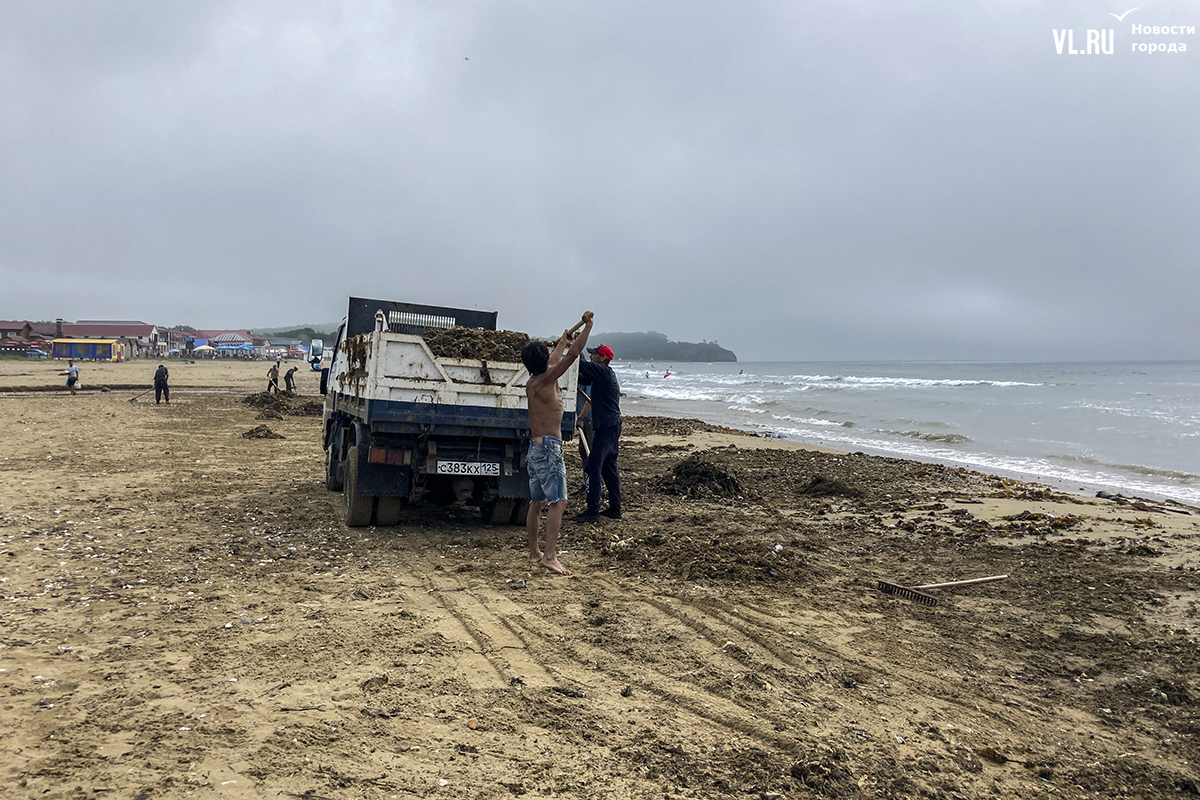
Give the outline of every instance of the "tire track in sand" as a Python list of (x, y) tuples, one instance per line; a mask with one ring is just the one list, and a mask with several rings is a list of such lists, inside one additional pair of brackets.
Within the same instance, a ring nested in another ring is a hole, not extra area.
[(424, 612), (437, 620), (435, 628), (449, 639), (466, 643), (458, 656), (459, 668), (472, 688), (486, 690), (501, 689), (518, 683), (533, 687), (554, 686), (554, 681), (540, 662), (531, 656), (524, 642), (513, 634), (503, 618), (487, 603), (482, 601), (457, 578), (437, 568), (442, 566), (431, 562), (431, 568), (424, 572), (416, 572), (425, 587), (414, 604)]
[[(561, 683), (601, 695), (629, 697), (628, 705), (637, 709), (648, 718), (663, 721), (670, 719), (671, 714), (682, 714), (733, 734), (741, 734), (763, 745), (780, 748), (794, 746), (795, 740), (776, 731), (768, 720), (760, 719), (761, 709), (744, 704), (731, 697), (711, 692), (684, 676), (670, 675), (645, 659), (632, 664), (621, 654), (590, 643), (568, 639), (560, 628), (544, 618), (516, 615), (502, 620), (527, 646), (531, 652), (543, 652), (548, 655), (544, 662), (556, 665), (548, 668), (558, 675)], [(566, 665), (579, 665), (569, 670)]]

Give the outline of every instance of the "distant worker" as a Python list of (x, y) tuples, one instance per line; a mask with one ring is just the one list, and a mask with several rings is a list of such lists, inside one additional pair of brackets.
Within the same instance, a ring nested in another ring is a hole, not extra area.
[(281, 354), (277, 354), (276, 357), (276, 367), (280, 367), (281, 366), (282, 356)]
[[(557, 558), (556, 544), (567, 500), (566, 470), (563, 455), (562, 427), (563, 404), (558, 382), (582, 352), (593, 324), (593, 314), (588, 310), (573, 328), (564, 331), (551, 353), (541, 341), (531, 341), (522, 349), (522, 361), (530, 375), (526, 385), (530, 432), (530, 444), (525, 458), (529, 475), (530, 505), (526, 520), (530, 562), (561, 575), (571, 575)], [(547, 511), (544, 551), (538, 544), (542, 508)]]
[(169, 375), (169, 369), (160, 363), (154, 375), (154, 387), (156, 399), (156, 404), (160, 404), (160, 400), (165, 400), (169, 405), (169, 387), (168, 383)]
[(269, 393), (273, 391), (278, 394), (279, 392), (278, 382), (279, 374), (279, 369), (278, 365), (273, 365), (269, 370), (267, 374), (268, 380), (268, 385), (266, 391)]
[(295, 381), (294, 376), (299, 367), (293, 366), (285, 374), (285, 388), (288, 393), (295, 393)]
[(58, 374), (67, 376), (66, 384), (72, 395), (76, 394), (79, 375), (78, 367), (75, 366), (72, 359), (69, 359), (67, 369)]
[[(579, 382), (591, 386), (590, 396), (593, 432), (591, 453), (586, 463), (587, 493), (587, 509), (573, 519), (582, 522), (596, 522), (600, 516), (618, 519), (622, 516), (622, 501), (617, 459), (622, 424), (619, 404), (620, 386), (610, 363), (614, 357), (614, 351), (605, 344), (586, 350), (590, 355), (590, 361), (581, 361), (579, 369)], [(602, 483), (608, 492), (609, 503), (605, 511), (600, 511)]]

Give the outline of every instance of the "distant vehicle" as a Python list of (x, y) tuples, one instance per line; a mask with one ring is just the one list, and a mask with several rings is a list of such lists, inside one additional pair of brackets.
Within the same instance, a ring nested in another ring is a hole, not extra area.
[[(403, 503), (426, 498), (436, 503), (461, 502), (479, 507), (484, 523), (524, 525), (529, 503), (529, 481), (523, 458), (529, 433), (524, 367), (521, 363), (435, 356), (421, 336), (428, 328), (459, 326), (496, 331), (496, 313), (350, 297), (347, 316), (338, 331), (331, 364), (321, 375), (327, 489), (343, 491), (343, 516), (347, 526), (396, 525)], [(573, 410), (578, 368), (574, 363), (560, 381), (565, 407)], [(562, 417), (562, 439), (570, 439), (574, 428), (574, 412), (567, 410)]]
[(48, 353), (42, 350), (34, 348), (32, 348), (25, 351), (26, 357), (43, 358), (50, 356)]

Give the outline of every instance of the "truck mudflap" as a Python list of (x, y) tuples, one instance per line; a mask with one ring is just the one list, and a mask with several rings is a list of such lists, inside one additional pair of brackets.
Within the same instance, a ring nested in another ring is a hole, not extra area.
[(501, 476), (499, 480), (499, 496), (505, 498), (529, 499), (529, 481), (527, 472), (523, 468), (511, 476)]
[(401, 465), (373, 464), (369, 463), (360, 467), (358, 490), (360, 494), (387, 497), (409, 497), (412, 482), (410, 466)]

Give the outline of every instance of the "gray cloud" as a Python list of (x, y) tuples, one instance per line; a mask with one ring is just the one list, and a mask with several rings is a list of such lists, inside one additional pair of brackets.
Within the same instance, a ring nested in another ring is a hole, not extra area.
[[(1129, 23), (1200, 25), (1195, 3), (1154, 3), (1118, 22), (1094, 3), (631, 3), (494, 3), (12, 3), (0, 10), (0, 172), (0, 272), (7, 286), (0, 317), (129, 317), (199, 326), (280, 325), (336, 319), (348, 294), (499, 310), (502, 325), (541, 333), (559, 330), (587, 305), (603, 330), (658, 330), (678, 339), (716, 339), (745, 358), (1200, 358), (1200, 325), (1192, 308), (1200, 289), (1198, 113), (1200, 38), (1131, 36)], [(1057, 56), (1051, 29), (1110, 27), (1117, 31), (1115, 55)], [(1129, 52), (1130, 41), (1186, 41), (1190, 52), (1155, 56)]]

